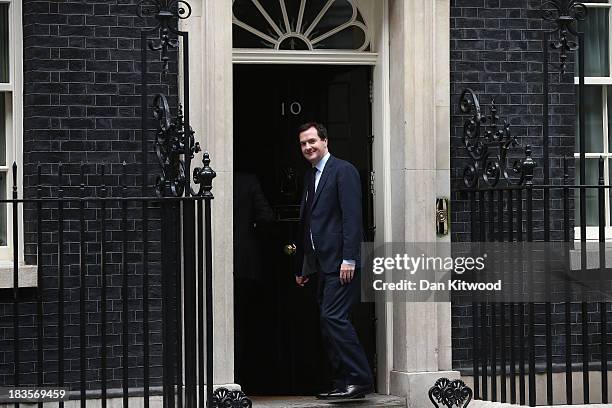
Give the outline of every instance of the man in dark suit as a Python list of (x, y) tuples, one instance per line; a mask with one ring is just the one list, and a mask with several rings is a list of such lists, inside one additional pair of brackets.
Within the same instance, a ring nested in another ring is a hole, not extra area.
[(301, 265), (296, 274), (296, 283), (303, 287), (309, 280), (308, 275), (318, 274), (318, 299), (320, 310), (320, 323), (323, 342), (332, 366), (334, 377), (334, 389), (317, 395), (321, 399), (344, 399), (361, 398), (372, 391), (373, 380), (367, 359), (354, 328), (349, 320), (352, 307), (359, 297), (359, 284), (358, 279), (362, 233), (361, 189), (359, 173), (352, 164), (329, 155), (327, 131), (320, 123), (311, 122), (301, 126), (298, 131), (302, 154), (312, 167), (307, 171), (300, 213), (301, 229), (301, 240), (298, 261)]

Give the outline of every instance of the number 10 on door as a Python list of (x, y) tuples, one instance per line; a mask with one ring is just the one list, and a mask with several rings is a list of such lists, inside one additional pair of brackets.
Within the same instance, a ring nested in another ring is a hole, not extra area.
[(285, 116), (289, 113), (295, 116), (299, 115), (302, 111), (302, 107), (300, 103), (296, 101), (289, 104), (288, 104), (284, 102), (281, 103), (281, 116)]

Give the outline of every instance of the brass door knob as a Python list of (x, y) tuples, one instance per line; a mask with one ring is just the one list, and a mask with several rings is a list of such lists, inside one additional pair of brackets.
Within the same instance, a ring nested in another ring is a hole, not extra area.
[(286, 255), (291, 256), (295, 254), (296, 250), (296, 245), (294, 244), (287, 244), (283, 247), (283, 251)]

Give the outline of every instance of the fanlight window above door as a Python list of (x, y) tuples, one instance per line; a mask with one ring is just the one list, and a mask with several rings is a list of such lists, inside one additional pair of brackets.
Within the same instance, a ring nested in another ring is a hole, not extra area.
[(233, 48), (264, 48), (280, 50), (308, 50), (325, 49), (359, 51), (370, 51), (370, 39), (364, 19), (353, 0), (233, 0)]

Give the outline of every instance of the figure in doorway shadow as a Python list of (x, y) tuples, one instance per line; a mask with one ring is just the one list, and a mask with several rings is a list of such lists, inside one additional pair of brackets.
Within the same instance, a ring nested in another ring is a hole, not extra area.
[(257, 332), (257, 324), (258, 318), (256, 305), (259, 303), (257, 297), (262, 295), (258, 289), (263, 283), (263, 277), (260, 241), (257, 237), (256, 230), (258, 225), (271, 222), (274, 218), (274, 214), (255, 175), (241, 172), (235, 172), (233, 191), (234, 204), (233, 213), (234, 283), (235, 361), (236, 382), (243, 385), (249, 349), (248, 336)]

